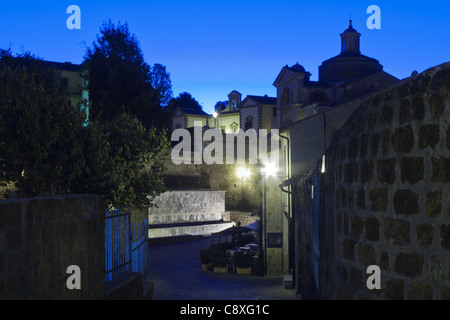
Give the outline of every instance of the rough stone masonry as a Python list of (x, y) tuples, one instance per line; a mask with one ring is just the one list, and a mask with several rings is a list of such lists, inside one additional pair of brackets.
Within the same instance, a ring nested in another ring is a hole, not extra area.
[[(383, 91), (362, 104), (348, 120), (326, 153), (326, 173), (320, 173), (320, 162), (315, 171), (304, 177), (295, 188), (296, 228), (298, 233), (296, 247), (298, 270), (298, 285), (304, 289), (303, 296), (314, 295), (324, 298), (341, 299), (450, 299), (450, 121), (450, 63), (446, 63), (407, 79)], [(381, 268), (381, 290), (369, 290), (366, 285), (366, 271), (368, 266), (375, 264)], [(318, 197), (311, 201), (311, 188), (313, 184)]]

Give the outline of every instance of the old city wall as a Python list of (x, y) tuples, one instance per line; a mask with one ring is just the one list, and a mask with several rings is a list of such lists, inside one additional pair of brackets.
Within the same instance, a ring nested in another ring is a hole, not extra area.
[[(373, 97), (361, 105), (348, 120), (326, 153), (325, 162), (326, 173), (321, 173), (321, 160), (315, 169), (296, 183), (294, 201), (296, 240), (297, 283), (304, 298), (361, 299), (450, 299), (450, 127), (450, 62), (405, 80)], [(366, 285), (367, 276), (366, 271), (369, 265), (378, 265), (381, 270), (381, 290), (369, 290)]]

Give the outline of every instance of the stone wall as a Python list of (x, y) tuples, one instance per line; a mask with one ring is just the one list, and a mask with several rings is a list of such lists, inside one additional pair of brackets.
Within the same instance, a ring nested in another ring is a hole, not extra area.
[(225, 164), (221, 165), (215, 164), (211, 165), (203, 164), (185, 164), (175, 165), (169, 160), (165, 174), (165, 182), (168, 189), (173, 190), (197, 189), (202, 190), (226, 190), (225, 201), (226, 210), (240, 210), (257, 209), (261, 208), (261, 192), (259, 168), (255, 165), (246, 164), (245, 166), (250, 172), (250, 177), (243, 181), (237, 176), (236, 172), (241, 166), (237, 165)]
[[(105, 261), (105, 224), (104, 213), (105, 205), (102, 198), (98, 196), (83, 195), (63, 196), (65, 197), (0, 200), (0, 299), (103, 299), (105, 294)], [(78, 265), (81, 270), (81, 290), (69, 290), (65, 284), (69, 276), (66, 272), (69, 265)]]
[(222, 231), (233, 226), (233, 222), (224, 221), (225, 209), (225, 191), (197, 190), (179, 190), (177, 191), (169, 191), (162, 194), (155, 198), (155, 206), (148, 209), (149, 234), (149, 238), (157, 238), (176, 237), (188, 235), (208, 235)]
[(232, 211), (228, 211), (230, 212), (225, 212), (224, 219), (226, 221), (232, 221), (236, 223), (236, 225), (245, 226), (247, 226), (257, 221), (261, 221), (261, 212), (257, 211), (258, 212), (250, 212)]
[[(296, 182), (294, 202), (296, 241), (296, 282), (304, 298), (359, 299), (450, 299), (450, 127), (450, 62), (406, 80), (384, 91), (362, 104), (348, 120), (326, 153), (325, 163), (326, 173), (320, 173), (321, 160), (315, 170)], [(378, 265), (381, 269), (381, 290), (369, 290), (366, 285), (367, 276), (366, 271), (369, 265)]]
[(217, 221), (223, 219), (223, 215), (225, 211), (225, 191), (178, 190), (180, 191), (169, 191), (161, 194), (154, 199), (155, 206), (148, 209), (148, 222), (150, 225), (159, 224), (170, 224), (196, 222)]

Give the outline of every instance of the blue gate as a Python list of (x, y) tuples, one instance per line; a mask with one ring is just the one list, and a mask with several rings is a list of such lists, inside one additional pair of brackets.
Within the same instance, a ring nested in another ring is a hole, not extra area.
[(143, 274), (143, 278), (145, 281), (147, 274), (147, 261), (148, 257), (147, 254), (147, 250), (148, 228), (147, 219), (144, 219), (144, 223), (132, 223), (132, 230), (133, 240), (131, 252), (132, 258), (131, 256), (132, 263), (131, 268), (133, 272), (139, 272)]
[(132, 246), (131, 239), (130, 216), (131, 210), (128, 208), (116, 208), (112, 209), (107, 209), (105, 217), (106, 221), (105, 226), (106, 226), (105, 253), (106, 280), (107, 282), (111, 281), (124, 272), (131, 271), (131, 252)]
[(113, 209), (107, 209), (105, 216), (106, 221), (105, 226), (105, 276), (107, 282), (111, 281), (124, 272), (142, 272), (144, 280), (147, 275), (148, 257), (147, 252), (147, 248), (148, 229), (146, 218), (143, 223), (130, 223), (131, 208), (115, 208)]

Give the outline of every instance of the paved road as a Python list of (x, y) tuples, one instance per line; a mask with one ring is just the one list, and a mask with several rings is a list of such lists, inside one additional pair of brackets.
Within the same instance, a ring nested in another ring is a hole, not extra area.
[(209, 271), (202, 271), (199, 256), (199, 249), (209, 247), (211, 243), (211, 237), (170, 244), (151, 245), (149, 249), (150, 261), (150, 281), (154, 283), (154, 300), (292, 300), (299, 299), (294, 290), (284, 289), (282, 285), (281, 278), (263, 277), (247, 275), (238, 275), (233, 273), (225, 274), (219, 274)]

